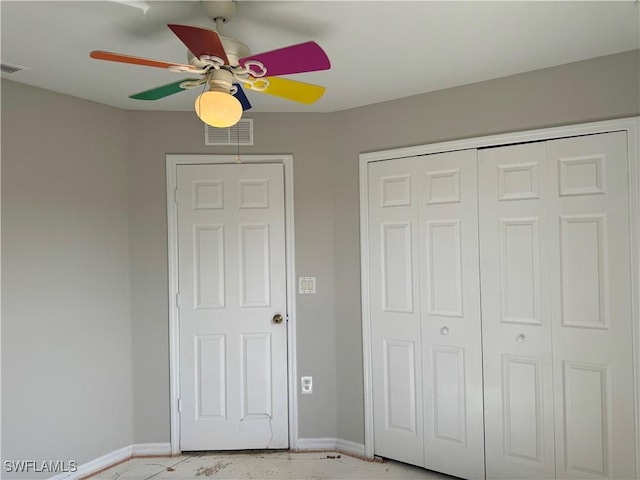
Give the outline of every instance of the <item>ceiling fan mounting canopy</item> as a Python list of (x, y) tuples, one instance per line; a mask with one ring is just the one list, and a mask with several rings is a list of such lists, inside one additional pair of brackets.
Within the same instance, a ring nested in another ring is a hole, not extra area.
[(224, 23), (228, 22), (236, 14), (237, 8), (236, 0), (202, 0), (203, 9), (206, 14), (215, 24), (217, 20), (221, 20)]

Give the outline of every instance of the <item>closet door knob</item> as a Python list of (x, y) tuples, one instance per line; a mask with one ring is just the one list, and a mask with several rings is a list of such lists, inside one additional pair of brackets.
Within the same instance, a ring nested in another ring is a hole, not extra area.
[(441, 328), (440, 333), (443, 335), (447, 335), (449, 332), (448, 326), (447, 328), (446, 326)]
[(523, 334), (521, 334), (516, 337), (516, 341), (519, 343), (523, 343), (525, 340), (525, 335)]

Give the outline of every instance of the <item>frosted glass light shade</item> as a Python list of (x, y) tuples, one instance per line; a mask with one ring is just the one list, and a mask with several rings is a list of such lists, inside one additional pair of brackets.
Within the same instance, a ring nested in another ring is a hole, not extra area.
[(199, 118), (205, 123), (214, 127), (223, 128), (229, 127), (235, 125), (241, 118), (243, 111), (241, 103), (232, 94), (216, 91), (207, 91), (198, 96), (195, 102), (195, 111)]

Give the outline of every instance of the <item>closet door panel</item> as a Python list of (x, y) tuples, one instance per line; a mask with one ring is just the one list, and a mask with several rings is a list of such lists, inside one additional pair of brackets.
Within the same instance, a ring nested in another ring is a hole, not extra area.
[(417, 158), (377, 162), (369, 165), (369, 216), (371, 351), (372, 357), (375, 454), (424, 467), (423, 448), (423, 410), (422, 397), (423, 379), (420, 338), (420, 307), (418, 277), (418, 221)]
[(482, 298), (482, 333), (484, 369), (486, 478), (506, 478), (549, 479), (555, 476), (551, 339), (551, 323), (548, 294), (549, 254), (545, 240), (548, 236), (547, 193), (544, 180), (546, 173), (546, 148), (544, 142), (480, 150), (478, 155), (479, 223), (480, 263)]
[(557, 465), (557, 478), (635, 478), (635, 453), (631, 296), (627, 143), (625, 132), (603, 134), (548, 141), (548, 154), (551, 182), (555, 186), (550, 198), (552, 253), (552, 303)]
[(420, 239), (420, 288), (423, 373), (424, 380), (425, 468), (465, 478), (484, 478), (481, 329), (480, 322), (477, 220), (477, 155), (474, 149), (420, 157), (418, 174)]

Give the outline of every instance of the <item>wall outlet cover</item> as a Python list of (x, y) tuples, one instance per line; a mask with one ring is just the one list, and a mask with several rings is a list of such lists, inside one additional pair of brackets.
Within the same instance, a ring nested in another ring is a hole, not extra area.
[(304, 394), (309, 394), (313, 393), (313, 388), (312, 377), (310, 376), (304, 376), (302, 377), (301, 378), (301, 393)]

